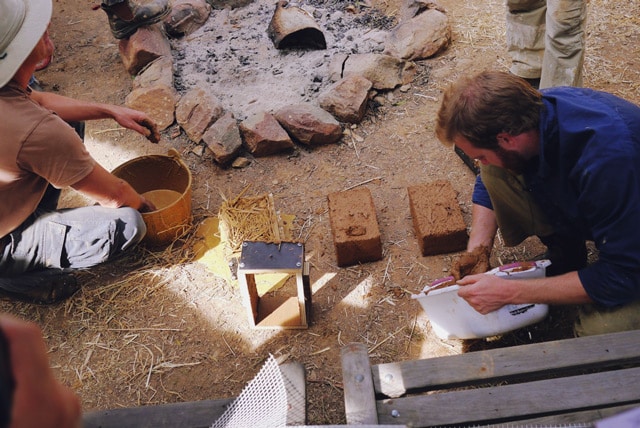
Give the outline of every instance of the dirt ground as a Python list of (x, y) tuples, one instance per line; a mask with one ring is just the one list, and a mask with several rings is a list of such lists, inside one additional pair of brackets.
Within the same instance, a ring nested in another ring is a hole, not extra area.
[[(313, 324), (306, 330), (262, 330), (250, 328), (239, 290), (193, 260), (192, 235), (160, 253), (140, 248), (128, 259), (82, 274), (83, 289), (66, 303), (48, 307), (1, 301), (0, 309), (36, 322), (43, 328), (55, 373), (81, 396), (84, 411), (236, 396), (254, 376), (270, 353), (280, 362), (301, 361), (307, 370), (308, 424), (334, 424), (345, 423), (339, 349), (348, 342), (367, 343), (373, 363), (447, 355), (484, 348), (570, 337), (570, 308), (551, 308), (550, 316), (540, 324), (488, 341), (442, 341), (434, 335), (420, 305), (409, 297), (431, 281), (447, 274), (456, 254), (422, 257), (412, 228), (406, 186), (441, 179), (449, 180), (457, 191), (467, 225), (470, 221), (470, 197), (474, 176), (451, 149), (444, 147), (434, 138), (434, 120), (443, 88), (458, 76), (490, 68), (507, 70), (508, 61), (504, 47), (504, 1), (484, 1), (440, 0), (452, 23), (453, 43), (443, 54), (417, 64), (420, 72), (408, 91), (385, 94), (388, 102), (368, 112), (365, 120), (338, 144), (312, 148), (298, 146), (293, 154), (254, 159), (246, 169), (222, 169), (205, 156), (193, 154), (194, 144), (167, 129), (159, 146), (106, 120), (87, 124), (87, 145), (96, 158), (109, 169), (143, 154), (165, 154), (170, 147), (178, 150), (194, 174), (193, 211), (195, 225), (216, 214), (224, 197), (234, 197), (249, 185), (248, 196), (272, 193), (277, 210), (295, 216), (294, 237), (304, 242), (313, 296)], [(53, 63), (37, 75), (44, 89), (79, 98), (121, 104), (131, 89), (131, 78), (124, 69), (103, 12), (88, 0), (55, 0), (51, 34), (56, 47)], [(637, 1), (591, 0), (589, 5), (587, 51), (583, 85), (611, 92), (640, 104), (640, 39)], [(383, 260), (347, 268), (337, 268), (327, 213), (327, 193), (362, 186), (369, 187), (374, 198), (383, 242)], [(504, 248), (497, 241), (492, 265), (533, 258), (545, 249), (532, 239), (515, 248)], [(372, 4), (390, 17), (398, 13), (401, 0), (373, 0)]]

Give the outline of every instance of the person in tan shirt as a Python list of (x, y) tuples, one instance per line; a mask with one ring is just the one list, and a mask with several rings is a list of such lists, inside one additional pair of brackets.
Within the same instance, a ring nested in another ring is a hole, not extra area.
[[(94, 160), (87, 151), (81, 138), (68, 123), (110, 118), (124, 127), (138, 132), (155, 142), (159, 137), (156, 126), (145, 113), (125, 107), (78, 100), (55, 94), (30, 90), (28, 85), (38, 63), (51, 54), (52, 44), (48, 42), (48, 29), (52, 7), (51, 0), (0, 0), (0, 109), (3, 113), (0, 122), (2, 153), (0, 157), (0, 295), (37, 303), (52, 303), (70, 296), (80, 287), (68, 271), (91, 267), (115, 258), (141, 241), (147, 230), (139, 212), (152, 211), (155, 207), (123, 180), (114, 176)], [(60, 188), (70, 187), (95, 201), (97, 205), (73, 209), (57, 210)]]

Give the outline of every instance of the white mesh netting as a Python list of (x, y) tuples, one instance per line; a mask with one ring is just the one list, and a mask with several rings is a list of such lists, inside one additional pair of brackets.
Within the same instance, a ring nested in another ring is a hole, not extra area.
[(287, 391), (281, 370), (273, 356), (270, 355), (257, 375), (247, 385), (236, 399), (220, 418), (214, 422), (211, 428), (241, 428), (254, 427), (275, 428), (287, 426)]

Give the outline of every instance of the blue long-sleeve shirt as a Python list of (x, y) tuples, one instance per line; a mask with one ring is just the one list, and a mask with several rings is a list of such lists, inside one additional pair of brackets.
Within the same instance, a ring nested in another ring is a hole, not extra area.
[[(546, 214), (556, 232), (594, 241), (599, 253), (598, 261), (577, 272), (587, 293), (595, 302), (607, 306), (621, 305), (640, 298), (640, 107), (610, 94), (582, 88), (559, 87), (542, 90), (544, 106), (541, 112), (540, 134), (541, 150), (536, 169), (524, 175), (528, 189)], [(486, 189), (478, 175), (472, 199), (474, 203), (492, 208)]]

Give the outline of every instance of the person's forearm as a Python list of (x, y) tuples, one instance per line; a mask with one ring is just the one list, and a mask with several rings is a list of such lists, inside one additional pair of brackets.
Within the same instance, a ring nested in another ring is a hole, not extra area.
[(113, 114), (110, 105), (106, 104), (79, 100), (48, 92), (33, 91), (31, 97), (44, 107), (56, 113), (59, 117), (68, 122), (73, 121), (81, 121), (113, 118)]
[(477, 204), (473, 204), (472, 211), (472, 221), (470, 235), (467, 246), (467, 250), (470, 251), (482, 245), (491, 250), (493, 246), (493, 242), (497, 231), (497, 225), (494, 212), (493, 210)]
[(154, 143), (158, 143), (161, 137), (154, 121), (144, 112), (122, 106), (78, 100), (60, 95), (44, 92), (33, 91), (31, 97), (42, 106), (56, 113), (59, 117), (68, 122), (77, 121), (84, 121), (100, 119), (112, 119), (125, 128), (130, 129), (144, 136)]
[(537, 303), (557, 305), (591, 303), (592, 299), (587, 294), (579, 278), (578, 274), (574, 271), (560, 276), (528, 279), (508, 279), (486, 274), (481, 274), (466, 276), (456, 282), (462, 286), (458, 292), (459, 296), (463, 298), (477, 311), (483, 314), (489, 313), (509, 304), (524, 304)]
[(530, 303), (563, 304), (584, 304), (593, 302), (586, 292), (579, 278), (578, 273), (574, 271), (558, 276), (548, 277), (533, 279), (509, 280), (509, 284), (513, 294), (513, 298), (511, 302), (515, 304)]
[(105, 207), (116, 208), (126, 206), (139, 209), (145, 204), (144, 198), (139, 194), (125, 181), (111, 174), (98, 164), (96, 164), (92, 172), (84, 178), (71, 186), (76, 190)]

